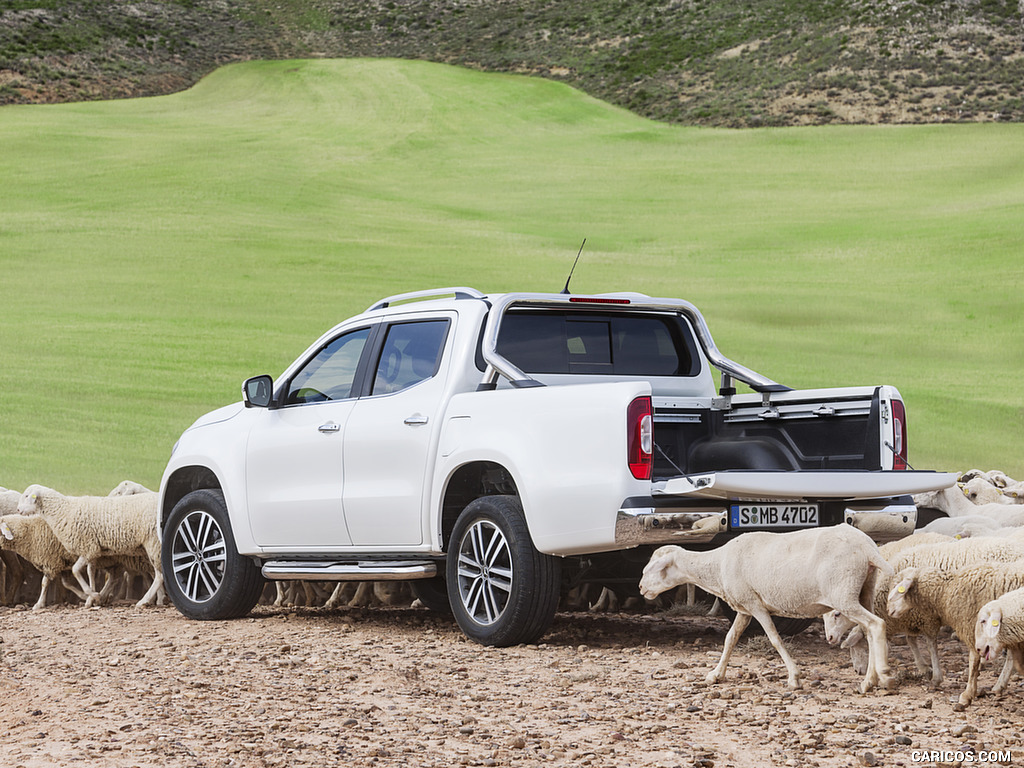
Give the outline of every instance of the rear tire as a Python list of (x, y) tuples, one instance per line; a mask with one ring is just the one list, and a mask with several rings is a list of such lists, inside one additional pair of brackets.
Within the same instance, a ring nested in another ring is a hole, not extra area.
[(239, 555), (235, 545), (223, 492), (212, 489), (201, 489), (189, 493), (176, 504), (166, 522), (162, 542), (162, 558), (165, 588), (173, 603), (184, 616), (198, 620), (217, 620), (237, 618), (248, 614), (261, 595), (265, 582), (259, 567), (249, 558)]
[(561, 563), (556, 557), (539, 553), (533, 545), (518, 496), (496, 495), (480, 497), (467, 505), (457, 520), (451, 535), (446, 570), (450, 606), (457, 623), (469, 638), (484, 645), (503, 647), (536, 641), (548, 630), (556, 611), (560, 592)]

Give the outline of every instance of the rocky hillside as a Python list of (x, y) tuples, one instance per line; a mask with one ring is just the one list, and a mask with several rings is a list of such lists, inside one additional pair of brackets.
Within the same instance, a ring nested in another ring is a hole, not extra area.
[(116, 0), (0, 0), (0, 104), (50, 102), (155, 95), (185, 88), (222, 63), (259, 58), (374, 56), (422, 59), (554, 78), (649, 117), (676, 123), (730, 126), (1024, 120), (1024, 0), (359, 0)]

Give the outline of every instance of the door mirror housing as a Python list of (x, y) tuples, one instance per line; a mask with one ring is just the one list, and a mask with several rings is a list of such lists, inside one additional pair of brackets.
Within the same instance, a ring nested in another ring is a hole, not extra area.
[(243, 401), (246, 408), (258, 407), (265, 408), (270, 406), (273, 392), (273, 381), (271, 376), (267, 375), (262, 375), (248, 378), (242, 385)]

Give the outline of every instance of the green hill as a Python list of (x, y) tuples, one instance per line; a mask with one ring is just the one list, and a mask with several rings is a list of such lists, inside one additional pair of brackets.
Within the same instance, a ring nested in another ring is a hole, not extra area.
[(0, 103), (57, 102), (163, 94), (184, 89), (221, 64), (245, 60), (302, 57), (391, 57), (449, 63), (490, 71), (537, 75), (566, 83), (645, 116), (673, 123), (729, 126), (1020, 121), (1024, 116), (1024, 28), (1019, 0), (553, 0), (380, 0), (356, 3), (342, 0), (170, 0), (124, 4), (85, 0), (0, 0)]
[(1024, 478), (1021, 316), (1024, 133), (1015, 125), (841, 127), (740, 131), (672, 126), (644, 119), (554, 82), (399, 60), (253, 62), (219, 69), (193, 89), (159, 98), (0, 108), (0, 176), (6, 183), (0, 214), (0, 361), (0, 484), (17, 489), (37, 481), (73, 492), (105, 492), (125, 477), (155, 486), (177, 435), (199, 414), (238, 399), (242, 378), (264, 372), (276, 375), (322, 331), (387, 294), (446, 285), (471, 285), (485, 291), (560, 290), (583, 236), (589, 239), (572, 285), (577, 292), (630, 290), (688, 298), (704, 310), (723, 353), (794, 388), (889, 383), (899, 387), (909, 406), (911, 462), (922, 469), (998, 468)]

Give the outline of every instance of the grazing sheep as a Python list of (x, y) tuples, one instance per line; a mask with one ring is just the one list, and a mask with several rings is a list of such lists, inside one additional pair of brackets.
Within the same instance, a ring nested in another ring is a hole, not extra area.
[(100, 560), (104, 557), (145, 553), (153, 570), (153, 581), (149, 589), (136, 605), (141, 606), (154, 603), (163, 584), (157, 524), (157, 493), (147, 493), (116, 497), (68, 496), (40, 485), (31, 485), (24, 493), (19, 504), (19, 512), (24, 515), (39, 514), (47, 522), (62, 545), (78, 559), (72, 567), (72, 572), (87, 596), (86, 605), (90, 606), (101, 597), (94, 584), (91, 570), (88, 579), (82, 577), (86, 567), (101, 567)]
[(916, 506), (934, 508), (945, 512), (950, 517), (958, 517), (982, 515), (996, 521), (1001, 526), (1017, 526), (1024, 525), (1024, 510), (1018, 506), (1000, 503), (974, 504), (963, 493), (957, 485), (947, 488), (913, 496)]
[[(981, 657), (974, 646), (975, 626), (981, 608), (988, 602), (1010, 591), (1024, 587), (1024, 563), (1014, 562), (1004, 563), (977, 563), (954, 569), (924, 566), (914, 566), (902, 569), (896, 576), (895, 584), (888, 596), (887, 607), (891, 616), (898, 618), (912, 609), (923, 614), (931, 614), (935, 620), (951, 627), (969, 651), (968, 680), (955, 708), (959, 711), (969, 705), (977, 695), (977, 684)], [(995, 688), (997, 692), (1004, 688), (1012, 671), (1013, 660), (1009, 658)]]
[(723, 680), (729, 656), (752, 616), (757, 619), (787, 668), (789, 687), (800, 688), (800, 679), (796, 663), (788, 653), (771, 618), (772, 614), (797, 618), (819, 617), (828, 608), (839, 610), (862, 627), (868, 640), (870, 662), (860, 690), (864, 693), (876, 685), (890, 686), (884, 623), (869, 610), (876, 572), (893, 572), (870, 537), (845, 523), (837, 526), (782, 533), (747, 532), (708, 552), (694, 552), (670, 545), (657, 549), (646, 566), (640, 584), (641, 593), (648, 599), (676, 586), (689, 582), (722, 599), (736, 611), (735, 619), (727, 635), (719, 665), (706, 677), (709, 684)]
[(975, 625), (975, 650), (983, 661), (991, 661), (997, 658), (1004, 649), (1013, 660), (1018, 672), (1024, 675), (1024, 588), (1010, 591), (984, 605), (979, 611)]
[(62, 575), (72, 567), (77, 559), (60, 542), (44, 519), (38, 516), (28, 517), (17, 514), (0, 516), (0, 548), (15, 553), (39, 570), (42, 575), (42, 584), (39, 596), (33, 607), (34, 611), (46, 607), (48, 588), (51, 582), (61, 583), (85, 601), (86, 595), (66, 582)]

